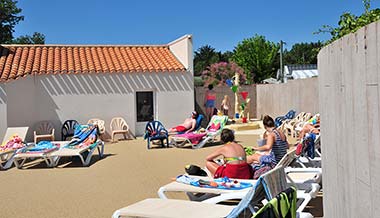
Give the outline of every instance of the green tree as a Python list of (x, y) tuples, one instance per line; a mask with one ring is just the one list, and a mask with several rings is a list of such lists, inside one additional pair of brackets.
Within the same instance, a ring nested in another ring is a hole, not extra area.
[(322, 28), (317, 31), (316, 34), (323, 33), (330, 33), (331, 37), (332, 38), (326, 42), (329, 43), (333, 41), (342, 37), (347, 34), (356, 32), (360, 28), (365, 26), (380, 19), (380, 9), (378, 9), (370, 10), (370, 0), (363, 0), (363, 4), (365, 9), (365, 11), (362, 15), (358, 16), (355, 16), (354, 14), (347, 12), (343, 13), (340, 17), (340, 19), (338, 23), (338, 27), (333, 27), (329, 25), (323, 25)]
[(19, 14), (21, 13), (22, 9), (21, 9), (16, 6), (17, 2), (18, 1), (8, 0), (0, 0), (0, 44), (5, 43), (9, 43), (12, 41), (13, 37), (14, 28), (16, 24), (17, 24), (24, 19), (24, 16), (20, 16)]
[(10, 0), (0, 0), (0, 44), (10, 44), (8, 43), (16, 44), (45, 44), (45, 37), (43, 34), (36, 32), (31, 36), (27, 35), (18, 37), (19, 38), (14, 39), (13, 34), (14, 28), (20, 21), (24, 20), (24, 16), (20, 15), (22, 9), (18, 8), (17, 5), (18, 1)]
[(12, 44), (44, 44), (45, 42), (45, 35), (37, 32), (36, 32), (31, 36), (27, 35), (18, 37), (18, 38), (12, 40)]
[(214, 63), (216, 63), (218, 62), (220, 58), (220, 54), (214, 50), (216, 49), (214, 48), (209, 45), (206, 45), (201, 47), (196, 51), (195, 50), (194, 61), (194, 75), (196, 76), (200, 76), (203, 71), (206, 70), (207, 67)]
[(317, 64), (317, 56), (320, 49), (322, 48), (323, 44), (322, 42), (318, 41), (319, 42), (303, 43), (297, 43), (293, 45), (290, 51), (285, 50), (284, 53), (284, 64)]
[(236, 63), (243, 68), (246, 74), (247, 80), (250, 83), (254, 82), (258, 83), (267, 78), (271, 77), (275, 74), (278, 67), (276, 64), (276, 57), (278, 56), (279, 46), (277, 43), (271, 42), (266, 40), (264, 36), (256, 35), (251, 38), (245, 39), (236, 46), (233, 52), (232, 60)]

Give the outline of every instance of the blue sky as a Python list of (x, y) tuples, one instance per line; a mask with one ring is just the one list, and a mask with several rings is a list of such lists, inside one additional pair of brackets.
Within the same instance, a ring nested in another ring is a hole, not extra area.
[[(32, 0), (19, 0), (18, 6), (23, 9), (24, 20), (16, 26), (15, 36), (30, 34), (37, 31), (46, 34), (46, 44), (165, 44), (185, 34), (193, 34), (194, 50), (206, 44), (210, 45), (218, 51), (232, 50), (239, 42), (256, 34), (263, 35), (269, 40), (276, 42), (284, 40), (288, 49), (296, 42), (311, 42), (329, 39), (329, 34), (312, 34), (325, 24), (336, 26), (340, 15), (347, 11), (359, 15), (364, 11), (361, 0), (229, 0), (195, 0), (191, 1), (169, 0)], [(372, 0), (372, 8), (380, 7), (380, 0)]]

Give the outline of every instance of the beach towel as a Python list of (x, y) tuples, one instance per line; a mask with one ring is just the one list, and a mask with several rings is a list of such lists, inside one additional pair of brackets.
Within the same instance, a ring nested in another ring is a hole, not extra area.
[(198, 144), (207, 133), (206, 132), (204, 133), (197, 133), (191, 132), (189, 133), (188, 133), (176, 135), (176, 137), (181, 137), (186, 138), (190, 140), (192, 144)]
[(8, 141), (1, 145), (0, 146), (0, 152), (4, 152), (6, 151), (19, 149), (25, 147), (26, 145), (18, 135), (13, 135)]
[(52, 142), (48, 141), (40, 141), (39, 143), (23, 151), (23, 152), (34, 153), (42, 153), (51, 151), (59, 148), (59, 144), (53, 144)]
[(96, 126), (92, 125), (77, 125), (75, 131), (74, 135), (72, 139), (68, 144), (63, 147), (68, 148), (72, 148), (74, 149), (89, 146), (91, 147), (96, 146), (97, 136), (97, 130)]
[(241, 163), (243, 164), (225, 164), (221, 166), (218, 167), (214, 175), (214, 178), (219, 178), (226, 177), (238, 179), (252, 179), (253, 177), (253, 172), (252, 168), (249, 164), (245, 163)]
[(253, 215), (253, 218), (295, 218), (296, 216), (296, 207), (297, 207), (296, 203), (297, 197), (296, 193), (297, 193), (295, 188), (291, 187), (283, 191), (270, 201)]
[(207, 188), (227, 189), (230, 190), (238, 190), (247, 188), (252, 187), (252, 183), (239, 182), (238, 180), (234, 180), (227, 177), (220, 178), (209, 181), (191, 177), (184, 175), (181, 175), (177, 176), (176, 181), (182, 183), (187, 184), (198, 187)]

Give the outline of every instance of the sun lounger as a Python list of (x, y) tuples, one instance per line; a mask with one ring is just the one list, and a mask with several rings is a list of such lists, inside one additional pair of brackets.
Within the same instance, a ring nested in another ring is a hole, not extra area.
[[(48, 167), (52, 167), (54, 166), (54, 162), (53, 157), (49, 155), (51, 153), (59, 149), (60, 144), (51, 142), (52, 146), (44, 149), (33, 150), (40, 144), (33, 144), (28, 147), (28, 148), (21, 151), (17, 153), (14, 157), (14, 162), (17, 168), (21, 169), (28, 160), (31, 160), (40, 159), (44, 161)], [(43, 141), (39, 143), (45, 143), (48, 141)]]
[(61, 145), (60, 149), (48, 154), (48, 155), (52, 161), (53, 160), (51, 167), (57, 166), (59, 162), (62, 157), (73, 157), (78, 156), (81, 161), (83, 165), (83, 166), (87, 166), (90, 164), (92, 156), (96, 149), (97, 151), (98, 149), (99, 158), (102, 158), (104, 153), (104, 142), (100, 140), (97, 140), (96, 142), (87, 146), (72, 148), (68, 147), (68, 142), (59, 142), (62, 146)]
[(25, 148), (26, 148), (26, 143), (24, 147), (18, 148), (5, 148), (6, 144), (12, 137), (16, 135), (23, 141), (24, 141), (29, 128), (30, 127), (8, 127), (6, 131), (2, 144), (3, 149), (1, 149), (0, 154), (0, 169), (7, 169), (11, 167), (13, 163), (14, 159), (14, 157), (19, 150)]
[(87, 125), (77, 125), (76, 130), (75, 128), (75, 133), (71, 141), (65, 142), (59, 142), (60, 146), (60, 149), (49, 154), (49, 155), (53, 161), (52, 166), (56, 166), (59, 162), (62, 157), (71, 157), (78, 156), (84, 166), (89, 166), (93, 153), (97, 148), (99, 156), (102, 159), (104, 150), (104, 142), (97, 139), (98, 133), (98, 128), (91, 124)]
[(214, 141), (217, 136), (220, 135), (228, 120), (228, 116), (220, 116), (214, 115), (211, 119), (207, 127), (205, 132), (194, 132), (186, 134), (181, 134), (173, 136), (171, 144), (173, 144), (177, 147), (182, 147), (187, 144), (191, 144), (193, 149), (194, 148), (201, 148), (207, 143)]
[(277, 167), (261, 176), (254, 186), (248, 190), (237, 206), (230, 206), (213, 204), (201, 202), (167, 199), (146, 199), (144, 200), (129, 206), (118, 210), (113, 213), (113, 218), (130, 217), (211, 217), (238, 217), (240, 213), (250, 217), (255, 213), (255, 206), (263, 200), (265, 199), (270, 200), (282, 191), (286, 189), (285, 175), (282, 167)]

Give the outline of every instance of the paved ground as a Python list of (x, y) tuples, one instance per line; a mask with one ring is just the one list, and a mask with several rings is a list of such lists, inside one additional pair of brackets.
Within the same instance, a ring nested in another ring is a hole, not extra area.
[[(217, 147), (211, 146), (196, 150), (172, 148), (146, 150), (146, 142), (141, 138), (136, 139), (114, 143), (106, 143), (105, 151), (106, 157), (100, 161), (96, 155), (90, 167), (79, 166), (79, 160), (63, 159), (58, 168), (49, 169), (43, 164), (34, 163), (27, 169), (20, 170), (15, 168), (0, 172), (0, 195), (2, 199), (0, 206), (0, 217), (59, 218), (85, 218), (110, 217), (115, 210), (125, 206), (149, 197), (157, 197), (157, 190), (163, 185), (170, 182), (172, 178), (184, 172), (184, 165), (193, 164), (204, 166), (206, 156)], [(252, 132), (246, 131), (237, 133), (236, 139), (245, 146), (254, 145), (261, 130), (256, 130)], [(310, 209), (316, 214), (321, 211), (321, 202)]]

